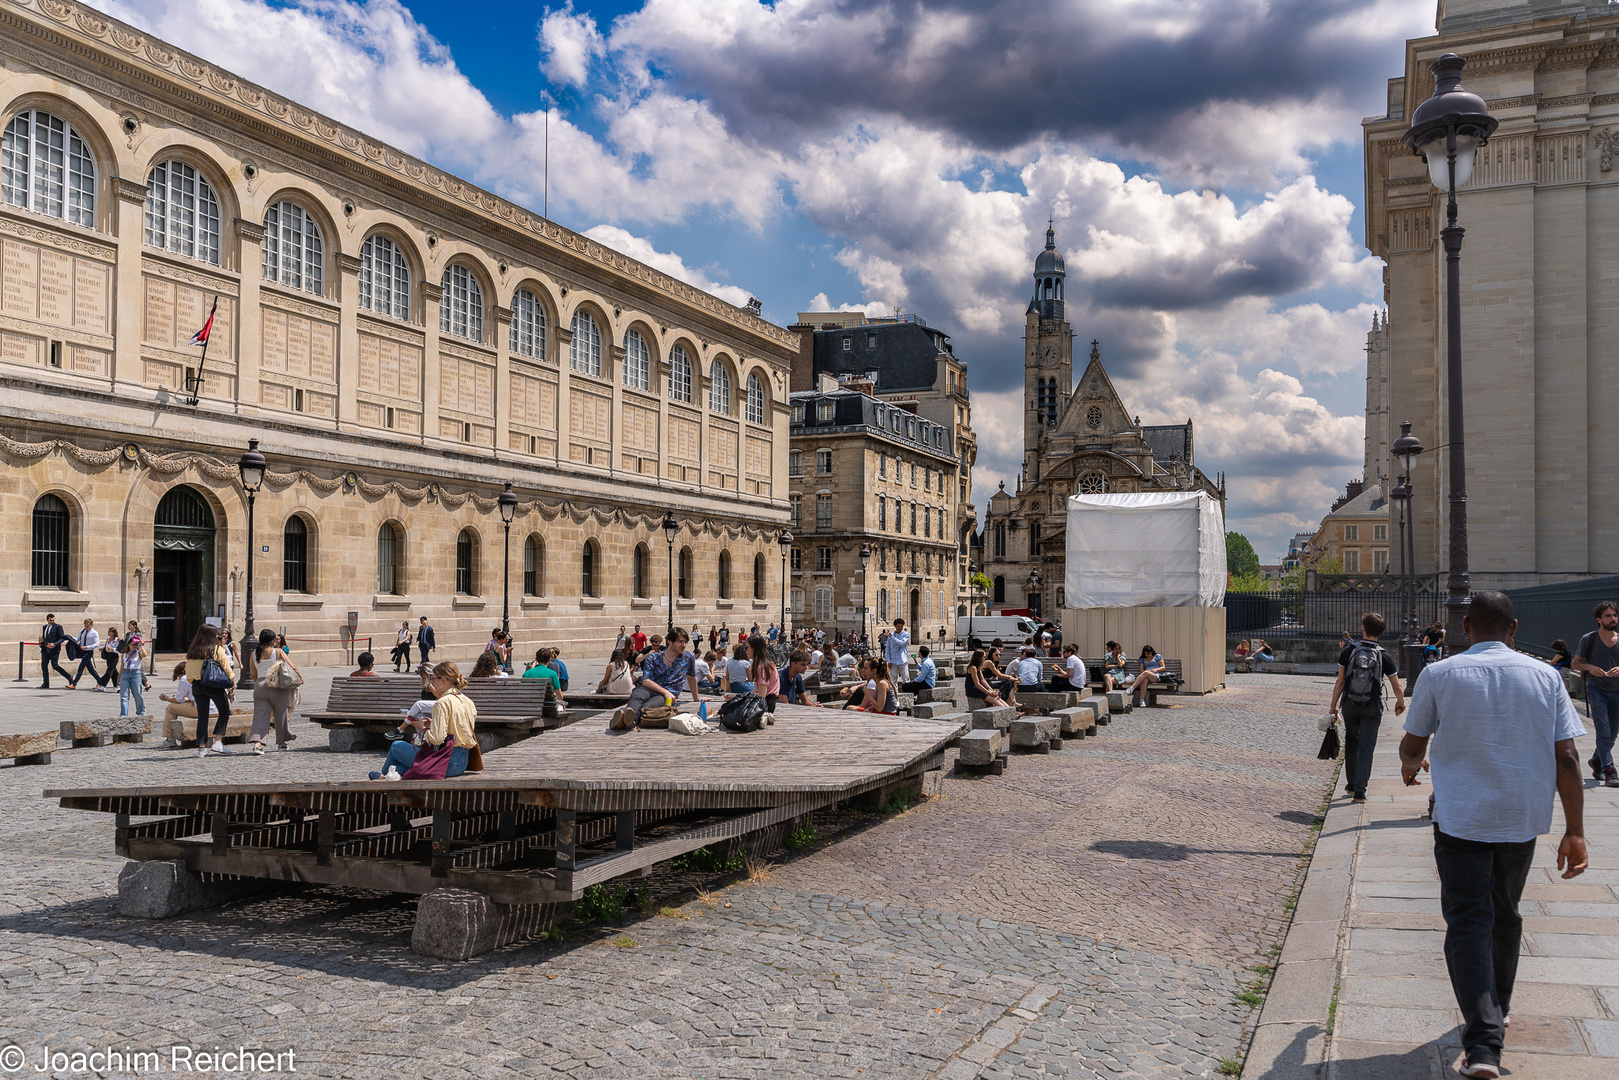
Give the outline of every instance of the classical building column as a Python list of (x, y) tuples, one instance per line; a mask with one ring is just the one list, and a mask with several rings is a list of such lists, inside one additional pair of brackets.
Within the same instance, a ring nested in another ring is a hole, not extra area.
[[(438, 441), (444, 438), (440, 417), (440, 370), (439, 345), (440, 307), (443, 295), (443, 287), (435, 282), (422, 281), (421, 288), (423, 299), (424, 359), (423, 376), (423, 441)], [(460, 441), (458, 432), (456, 442)]]
[(511, 452), (509, 393), (511, 385), (510, 372), (510, 326), (513, 315), (512, 307), (491, 306), (490, 311), (493, 317), (496, 357), (494, 399), (492, 403), (493, 421), (495, 427), (494, 446), (497, 458), (502, 452)]
[(112, 383), (116, 392), (120, 384), (130, 388), (140, 386), (143, 381), (140, 329), (143, 325), (142, 244), (146, 190), (144, 183), (115, 177), (111, 182), (116, 201), (113, 224), (118, 239), (117, 258), (113, 276), (113, 324), (118, 330), (115, 338)]
[(341, 253), (337, 255), (339, 318), (337, 369), (338, 391), (338, 426), (352, 428), (357, 422), (357, 394), (359, 370), (358, 305), (358, 278), (363, 262), (357, 257)]
[[(246, 416), (257, 415), (260, 404), (256, 397), (261, 363), (263, 333), (260, 300), (260, 283), (262, 275), (262, 245), (265, 232), (262, 224), (239, 218), (234, 223), (238, 238), (238, 268), (240, 272), (238, 302), (235, 321), (238, 334), (236, 392), (238, 412)], [(254, 398), (243, 398), (243, 387), (252, 387)]]

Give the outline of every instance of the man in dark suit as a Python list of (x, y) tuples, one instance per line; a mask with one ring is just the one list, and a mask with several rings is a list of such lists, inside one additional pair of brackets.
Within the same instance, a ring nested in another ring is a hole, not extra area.
[(421, 658), (421, 664), (424, 668), (430, 665), (430, 654), (436, 647), (436, 638), (433, 630), (426, 616), (422, 616), (420, 620), (417, 643)]
[(49, 678), (51, 668), (55, 668), (65, 682), (71, 685), (72, 677), (60, 666), (59, 661), (61, 649), (68, 636), (64, 630), (56, 621), (54, 614), (47, 614), (45, 623), (42, 627), (38, 643), (41, 651), (42, 689), (51, 689)]

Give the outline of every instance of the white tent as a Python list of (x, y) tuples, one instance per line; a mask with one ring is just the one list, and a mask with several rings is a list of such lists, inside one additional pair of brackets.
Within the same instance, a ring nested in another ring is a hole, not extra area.
[(1218, 501), (1204, 492), (1079, 495), (1069, 498), (1066, 540), (1065, 606), (1077, 608), (1112, 607), (1220, 607), (1224, 600), (1227, 572), (1223, 517)]

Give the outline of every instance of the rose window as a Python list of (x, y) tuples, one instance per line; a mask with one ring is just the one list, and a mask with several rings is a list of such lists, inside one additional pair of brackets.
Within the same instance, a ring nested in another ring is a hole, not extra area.
[(1079, 478), (1078, 487), (1080, 494), (1087, 495), (1104, 494), (1107, 490), (1106, 476), (1102, 473), (1093, 471), (1084, 474)]
[(1092, 405), (1086, 412), (1086, 422), (1088, 427), (1095, 429), (1100, 427), (1102, 422), (1102, 411), (1099, 406)]

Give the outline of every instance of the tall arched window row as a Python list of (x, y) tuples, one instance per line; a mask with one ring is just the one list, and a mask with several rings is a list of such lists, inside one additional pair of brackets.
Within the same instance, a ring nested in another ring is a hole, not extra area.
[(756, 373), (751, 373), (748, 378), (746, 387), (745, 410), (745, 417), (748, 422), (756, 424), (765, 424), (766, 398), (763, 384)]
[(301, 517), (294, 515), (288, 519), (284, 528), (283, 591), (290, 593), (310, 593), (308, 569), (308, 532), (306, 524)]
[(96, 163), (84, 140), (65, 120), (37, 109), (19, 112), (7, 124), (0, 145), (0, 196), (8, 204), (91, 229), (95, 224)]
[(220, 263), (220, 209), (218, 199), (206, 180), (193, 166), (177, 159), (158, 164), (149, 172), (145, 206), (145, 244), (216, 265)]
[(570, 369), (598, 377), (602, 372), (600, 328), (594, 318), (588, 311), (580, 310), (575, 312), (572, 321), (572, 339), (570, 343)]
[(525, 541), (523, 553), (523, 595), (536, 597), (544, 595), (544, 551), (543, 542), (536, 536), (530, 536)]
[(441, 282), (443, 289), (440, 311), (440, 331), (481, 343), (483, 339), (484, 308), (481, 287), (469, 268), (462, 264), (454, 264), (446, 269)]
[(644, 544), (638, 544), (634, 552), (633, 565), (632, 595), (637, 598), (645, 598), (650, 596), (650, 553), (648, 547)]
[(754, 564), (753, 600), (765, 600), (767, 582), (766, 556), (760, 553), (755, 555)]
[(361, 268), (358, 281), (358, 301), (362, 308), (405, 321), (410, 315), (411, 293), (409, 263), (400, 247), (389, 238), (374, 234), (363, 243), (361, 257)]
[(624, 386), (645, 391), (651, 389), (651, 356), (646, 340), (640, 332), (632, 329), (625, 336), (625, 356), (622, 379)]
[(711, 369), (709, 404), (710, 411), (723, 415), (731, 415), (732, 386), (730, 373), (723, 363), (716, 361)]
[(403, 559), (404, 549), (403, 533), (393, 523), (384, 523), (379, 530), (377, 540), (377, 594), (382, 595), (402, 595), (404, 591)]
[(678, 556), (678, 596), (683, 599), (691, 599), (693, 586), (693, 556), (690, 547), (683, 547)]
[(323, 294), (323, 242), (319, 228), (314, 219), (297, 204), (289, 201), (282, 201), (268, 209), (265, 216), (262, 262), (262, 276), (267, 280), (317, 295)]
[(45, 494), (34, 503), (32, 522), (33, 531), (31, 584), (33, 588), (65, 590), (69, 588), (69, 562), (71, 517), (66, 503), (56, 495)]
[(512, 353), (542, 360), (546, 358), (546, 345), (547, 321), (544, 306), (534, 293), (525, 289), (519, 289), (513, 297), (509, 347)]
[(670, 352), (670, 365), (668, 395), (672, 401), (688, 404), (692, 402), (693, 369), (689, 356), (682, 346), (676, 345)]
[(461, 530), (457, 538), (456, 547), (456, 583), (455, 590), (458, 595), (478, 595), (477, 569), (478, 555), (478, 540), (476, 535), (470, 528)]
[(726, 551), (721, 551), (718, 558), (718, 596), (722, 599), (729, 599), (731, 595), (731, 574), (732, 562), (730, 553)]

